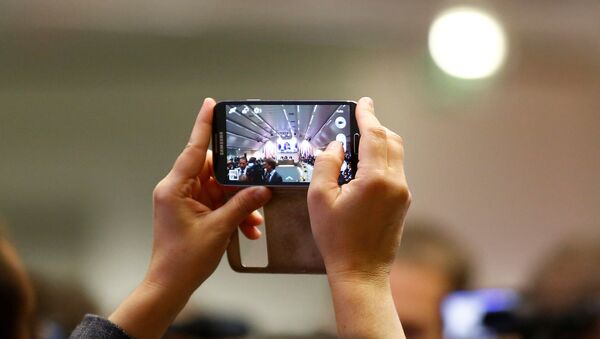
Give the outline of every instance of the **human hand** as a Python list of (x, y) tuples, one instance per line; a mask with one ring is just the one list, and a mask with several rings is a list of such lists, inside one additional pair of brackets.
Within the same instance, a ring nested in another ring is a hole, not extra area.
[(370, 98), (362, 98), (357, 105), (356, 117), (361, 135), (357, 173), (354, 180), (340, 187), (337, 181), (343, 160), (343, 148), (339, 142), (333, 142), (317, 157), (312, 180), (308, 194), (308, 201), (312, 230), (326, 265), (329, 275), (362, 274), (372, 276), (388, 275), (399, 244), (402, 225), (411, 199), (403, 168), (403, 143), (401, 137), (381, 125), (374, 114), (373, 103)]
[(158, 183), (153, 194), (154, 215), (153, 232), (154, 241), (150, 266), (143, 282), (119, 307), (109, 318), (135, 337), (160, 337), (187, 301), (195, 289), (215, 271), (227, 247), (231, 235), (239, 225), (244, 234), (251, 239), (259, 238), (260, 232), (256, 226), (262, 223), (262, 217), (255, 211), (267, 202), (271, 195), (270, 190), (265, 187), (252, 187), (241, 190), (228, 201), (224, 202), (225, 189), (217, 183), (213, 174), (212, 155), (208, 148), (211, 135), (214, 99), (206, 99), (198, 115), (189, 141), (166, 177)]
[(381, 125), (374, 114), (373, 101), (369, 98), (361, 98), (357, 104), (356, 117), (361, 135), (357, 173), (353, 181), (339, 187), (337, 178), (344, 159), (342, 144), (333, 141), (317, 158), (308, 194), (308, 205), (313, 235), (324, 260), (333, 296), (340, 336), (361, 337), (397, 337), (403, 334), (396, 314), (389, 286), (389, 274), (399, 243), (404, 219), (411, 200), (411, 195), (407, 185), (403, 167), (404, 151), (401, 137)]

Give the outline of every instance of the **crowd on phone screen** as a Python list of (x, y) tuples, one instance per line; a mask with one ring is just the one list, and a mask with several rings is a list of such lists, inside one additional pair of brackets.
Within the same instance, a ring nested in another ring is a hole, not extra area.
[[(228, 172), (235, 169), (240, 182), (255, 184), (262, 184), (277, 183), (272, 181), (273, 176), (271, 172), (275, 172), (279, 164), (277, 160), (269, 158), (268, 159), (252, 157), (248, 159), (245, 157), (233, 157), (228, 160), (226, 168)], [(348, 183), (352, 178), (352, 166), (349, 153), (345, 153), (344, 158), (344, 162), (342, 166), (338, 180), (339, 184)], [(307, 165), (314, 166), (316, 157), (313, 155), (300, 156), (297, 163), (291, 155), (289, 156), (280, 156), (279, 161), (284, 163), (293, 162), (296, 166)]]

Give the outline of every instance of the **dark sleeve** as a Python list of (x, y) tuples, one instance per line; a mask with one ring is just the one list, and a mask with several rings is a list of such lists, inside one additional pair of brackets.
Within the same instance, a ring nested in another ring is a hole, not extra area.
[(87, 314), (82, 321), (70, 335), (70, 339), (86, 339), (90, 338), (101, 339), (131, 339), (133, 338), (115, 324), (104, 318), (95, 315)]

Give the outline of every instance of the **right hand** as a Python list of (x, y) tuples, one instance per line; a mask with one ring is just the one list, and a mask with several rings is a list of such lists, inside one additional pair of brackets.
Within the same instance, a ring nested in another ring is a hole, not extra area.
[(357, 104), (356, 118), (361, 135), (358, 168), (354, 180), (340, 187), (337, 180), (344, 158), (342, 145), (335, 140), (317, 157), (311, 182), (308, 193), (308, 205), (312, 230), (318, 247), (324, 260), (329, 280), (366, 279), (387, 282), (392, 263), (400, 241), (401, 231), (406, 213), (411, 201), (411, 195), (408, 188), (403, 167), (404, 154), (402, 138), (381, 125), (374, 114), (373, 101), (369, 98), (361, 98)]

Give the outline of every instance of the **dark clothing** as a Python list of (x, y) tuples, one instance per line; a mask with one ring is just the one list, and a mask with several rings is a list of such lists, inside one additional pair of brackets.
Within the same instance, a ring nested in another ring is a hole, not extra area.
[(134, 339), (115, 324), (106, 319), (95, 315), (87, 314), (82, 321), (72, 333), (70, 336), (71, 339), (85, 339), (89, 338), (102, 339)]
[(275, 171), (271, 177), (271, 173), (265, 173), (265, 182), (268, 184), (281, 184), (283, 181), (282, 177)]
[(246, 173), (249, 183), (255, 184), (259, 184), (263, 182), (263, 170), (262, 166), (256, 163), (255, 163), (247, 169)]

